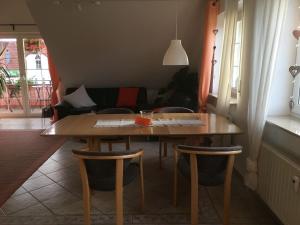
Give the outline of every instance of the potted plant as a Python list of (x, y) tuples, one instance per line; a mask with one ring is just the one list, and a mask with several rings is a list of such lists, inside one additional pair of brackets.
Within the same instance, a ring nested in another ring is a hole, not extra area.
[(6, 92), (6, 82), (5, 77), (1, 72), (0, 74), (0, 97), (2, 97), (4, 92)]
[(158, 96), (155, 102), (155, 106), (178, 106), (187, 107), (197, 111), (198, 107), (197, 92), (198, 94), (198, 74), (194, 72), (190, 72), (188, 67), (184, 67), (178, 71), (174, 74), (171, 81), (166, 88), (160, 89)]

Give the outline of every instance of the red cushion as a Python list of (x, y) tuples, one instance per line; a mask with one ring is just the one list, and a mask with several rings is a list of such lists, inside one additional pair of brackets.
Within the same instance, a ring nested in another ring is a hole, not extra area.
[(120, 88), (116, 107), (129, 107), (133, 108), (136, 107), (136, 103), (139, 90), (139, 88)]

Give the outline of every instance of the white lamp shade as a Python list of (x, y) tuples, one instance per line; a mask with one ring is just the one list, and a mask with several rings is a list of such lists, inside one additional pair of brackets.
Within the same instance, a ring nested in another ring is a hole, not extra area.
[(187, 54), (182, 45), (181, 40), (172, 40), (168, 49), (167, 50), (163, 59), (163, 65), (189, 65), (189, 62)]

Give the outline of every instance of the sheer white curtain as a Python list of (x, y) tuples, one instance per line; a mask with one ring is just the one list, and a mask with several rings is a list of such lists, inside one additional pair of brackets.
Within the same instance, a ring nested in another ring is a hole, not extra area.
[[(270, 89), (273, 77), (277, 55), (278, 46), (283, 24), (285, 18), (288, 0), (256, 0), (255, 6), (254, 27), (252, 49), (253, 53), (251, 59), (251, 64), (249, 80), (248, 119), (248, 151), (249, 151), (246, 163), (247, 168), (247, 173), (245, 179), (245, 184), (252, 189), (257, 189), (257, 161), (259, 154), (263, 128), (265, 123), (268, 110)], [(248, 2), (253, 0), (244, 0)]]
[(234, 55), (234, 44), (235, 40), (236, 26), (238, 15), (238, 0), (225, 0), (225, 22), (223, 46), (221, 59), (220, 78), (218, 93), (217, 109), (217, 113), (221, 114), (228, 117), (230, 104), (231, 94), (231, 84), (232, 74)]

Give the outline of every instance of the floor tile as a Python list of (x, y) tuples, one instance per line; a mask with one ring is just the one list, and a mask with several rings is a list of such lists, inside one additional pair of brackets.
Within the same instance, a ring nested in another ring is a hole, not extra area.
[(2, 209), (1, 207), (0, 210), (0, 216), (5, 216), (5, 214), (3, 210)]
[(33, 174), (29, 179), (31, 179), (39, 177), (43, 175), (41, 172), (37, 171), (34, 173)]
[(79, 175), (78, 177), (74, 176), (74, 177), (67, 178), (63, 180), (58, 182), (58, 184), (62, 186), (68, 191), (78, 196), (81, 196), (82, 194), (82, 186), (81, 181)]
[(54, 184), (51, 184), (33, 191), (31, 191), (31, 194), (40, 201), (42, 202), (47, 200), (50, 199), (54, 198), (60, 195), (66, 195), (71, 194), (68, 192), (63, 188), (57, 184), (56, 183), (52, 183)]
[(79, 171), (80, 170), (76, 168), (76, 173), (75, 170), (71, 167), (67, 168), (64, 168), (55, 172), (49, 173), (47, 174), (47, 178), (48, 177), (53, 180), (53, 181), (58, 182), (68, 179), (73, 178), (75, 179), (80, 176)]
[(28, 180), (23, 184), (23, 187), (28, 191), (30, 191), (35, 190), (40, 188), (54, 183), (52, 180), (47, 177), (43, 175), (44, 176), (39, 176), (39, 177)]
[(65, 167), (61, 164), (60, 164), (54, 160), (52, 160), (46, 164), (42, 165), (39, 169), (39, 171), (45, 174), (51, 173), (59, 170)]
[[(82, 189), (78, 165), (72, 154), (72, 149), (77, 149), (85, 145), (72, 140), (66, 142), (31, 178), (24, 183), (24, 188), (20, 188), (5, 204), (0, 212), (0, 224), (11, 225), (23, 224), (38, 225), (83, 225)], [(159, 169), (158, 158), (158, 142), (132, 142), (132, 149), (145, 149), (144, 161), (145, 207), (142, 213), (140, 209), (140, 186), (139, 179), (124, 187), (124, 200), (125, 224), (158, 225), (185, 225), (190, 224), (190, 185), (188, 180), (180, 179), (178, 195), (178, 207), (172, 207), (173, 163), (172, 151), (168, 152), (168, 157), (163, 159), (163, 169)], [(232, 215), (231, 220), (233, 225), (278, 225), (274, 217), (259, 199), (255, 193), (244, 187), (242, 179), (234, 174), (232, 188)], [(215, 187), (199, 187), (199, 224), (204, 225), (220, 225), (222, 221), (223, 205), (223, 186)], [(104, 192), (92, 191), (92, 224), (105, 225), (115, 224), (115, 192)], [(125, 145), (113, 145), (116, 150), (123, 150)], [(107, 152), (107, 145), (102, 149)], [(8, 216), (2, 214), (10, 214)]]
[[(71, 194), (66, 194), (64, 195), (59, 195), (43, 202), (44, 205), (51, 210), (54, 214), (59, 215), (82, 215), (83, 213), (83, 204), (82, 200), (77, 197)], [(92, 209), (92, 214), (98, 214), (100, 213), (97, 209), (93, 208)]]
[(16, 190), (12, 196), (13, 197), (15, 197), (16, 196), (27, 192), (26, 188), (25, 190), (22, 186)]
[(17, 213), (12, 214), (12, 216), (44, 216), (48, 216), (53, 214), (46, 208), (46, 207), (41, 204), (37, 204), (37, 205), (30, 206), (22, 210), (15, 212)]
[(9, 215), (13, 213), (31, 206), (38, 204), (38, 201), (28, 193), (25, 193), (12, 198), (11, 198), (4, 204), (2, 208), (5, 213)]

